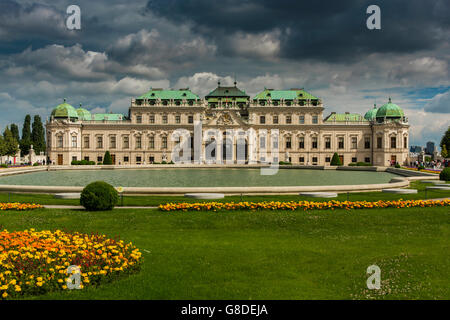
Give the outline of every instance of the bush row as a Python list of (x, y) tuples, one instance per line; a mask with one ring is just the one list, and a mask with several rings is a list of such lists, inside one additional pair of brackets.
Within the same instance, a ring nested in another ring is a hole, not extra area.
[(83, 160), (77, 161), (79, 160), (75, 160), (71, 162), (71, 165), (95, 165), (95, 162), (93, 161)]
[(358, 162), (356, 163), (351, 163), (347, 166), (372, 166), (372, 164), (370, 163), (362, 162)]

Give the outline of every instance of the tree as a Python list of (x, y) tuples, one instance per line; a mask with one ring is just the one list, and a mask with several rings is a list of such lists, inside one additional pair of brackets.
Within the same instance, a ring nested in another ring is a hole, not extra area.
[(12, 135), (16, 141), (20, 141), (19, 130), (17, 125), (13, 123), (10, 126), (10, 128)]
[(445, 143), (442, 147), (441, 156), (444, 158), (450, 157), (449, 156)]
[(443, 150), (445, 144), (445, 146), (447, 151), (447, 153), (450, 149), (450, 125), (447, 130), (441, 140), (440, 146)]
[(5, 146), (5, 150), (4, 155), (11, 156), (15, 156), (19, 150), (18, 145), (18, 141), (14, 138), (12, 133), (10, 129), (6, 126), (3, 136)]
[(26, 114), (22, 130), (22, 138), (20, 142), (20, 147), (22, 155), (28, 155), (32, 143), (31, 136), (31, 116)]
[(0, 135), (0, 160), (6, 153), (6, 147), (4, 139), (2, 135)]
[(112, 162), (112, 158), (109, 151), (106, 151), (104, 156), (103, 163), (105, 165), (110, 165), (114, 164)]
[(35, 150), (36, 154), (40, 154), (40, 152), (45, 152), (46, 148), (45, 137), (45, 133), (43, 125), (41, 119), (39, 115), (35, 115), (34, 120), (32, 126), (31, 140)]
[(333, 166), (341, 166), (342, 164), (341, 160), (338, 154), (336, 153), (335, 152), (333, 156), (330, 164)]

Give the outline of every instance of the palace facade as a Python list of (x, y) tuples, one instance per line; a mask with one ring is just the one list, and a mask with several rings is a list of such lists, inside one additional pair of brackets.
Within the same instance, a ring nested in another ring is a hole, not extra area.
[[(300, 88), (287, 90), (265, 89), (252, 98), (236, 86), (221, 86), (219, 81), (218, 87), (202, 99), (188, 89), (168, 90), (152, 88), (140, 97), (132, 99), (128, 114), (92, 114), (84, 108), (76, 109), (65, 101), (54, 109), (46, 125), (49, 164), (70, 165), (73, 160), (87, 160), (102, 163), (105, 152), (109, 151), (115, 164), (119, 165), (160, 163), (188, 159), (200, 163), (262, 163), (283, 161), (303, 165), (329, 165), (334, 152), (338, 154), (344, 165), (359, 162), (371, 163), (377, 166), (386, 166), (397, 162), (402, 164), (407, 161), (409, 140), (409, 125), (402, 109), (390, 100), (380, 108), (374, 107), (363, 115), (352, 113), (334, 113), (324, 116), (324, 108), (322, 100)], [(181, 130), (192, 135), (178, 136), (173, 134)], [(199, 156), (195, 156), (193, 146), (197, 146)], [(194, 141), (196, 129), (201, 138)]]

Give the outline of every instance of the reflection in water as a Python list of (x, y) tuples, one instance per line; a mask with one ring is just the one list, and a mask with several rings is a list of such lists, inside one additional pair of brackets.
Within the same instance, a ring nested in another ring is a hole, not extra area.
[(0, 184), (21, 185), (66, 186), (84, 186), (93, 181), (102, 180), (116, 186), (129, 187), (133, 186), (138, 187), (217, 187), (226, 186), (230, 187), (237, 186), (294, 186), (317, 185), (340, 185), (385, 183), (397, 176), (386, 172), (347, 171), (295, 169), (280, 169), (276, 175), (271, 176), (261, 175), (259, 169), (251, 169), (207, 168), (201, 169), (163, 168), (165, 169), (117, 170), (76, 170), (41, 172), (23, 174), (14, 176), (0, 177)]

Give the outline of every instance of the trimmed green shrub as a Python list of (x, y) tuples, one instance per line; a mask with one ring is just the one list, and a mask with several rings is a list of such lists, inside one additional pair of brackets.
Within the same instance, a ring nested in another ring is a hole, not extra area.
[(166, 161), (162, 161), (161, 164), (167, 164), (167, 162)]
[(88, 210), (93, 211), (112, 210), (118, 201), (118, 193), (114, 187), (105, 182), (101, 181), (97, 181), (89, 184), (83, 190), (81, 194), (80, 200), (80, 204)]
[(36, 162), (36, 163), (33, 164), (33, 166), (40, 166), (40, 164)]
[(401, 168), (401, 165), (397, 163), (396, 165), (395, 163), (395, 168)]
[(175, 164), (173, 163), (175, 162), (171, 161), (167, 164)]
[(340, 159), (338, 154), (336, 153), (335, 152), (330, 163), (330, 165), (335, 166), (342, 166), (342, 163)]
[(445, 168), (441, 171), (439, 176), (440, 178), (440, 180), (446, 181), (450, 181), (450, 167), (447, 167)]
[(4, 168), (8, 168), (8, 165), (6, 164), (1, 164), (0, 167)]
[(291, 162), (287, 162), (281, 161), (280, 160), (279, 165), (292, 165), (292, 163)]
[(109, 151), (106, 151), (104, 156), (103, 163), (105, 165), (111, 165), (113, 164), (112, 159), (112, 158)]
[(425, 170), (425, 166), (421, 165), (419, 166), (418, 167), (419, 172), (421, 170)]
[(97, 165), (103, 165), (103, 163), (102, 162), (98, 162)]

